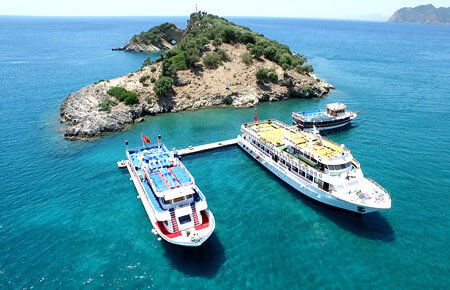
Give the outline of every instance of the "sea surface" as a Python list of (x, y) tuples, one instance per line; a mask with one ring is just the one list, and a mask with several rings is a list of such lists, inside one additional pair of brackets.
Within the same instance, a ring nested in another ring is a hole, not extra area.
[(289, 46), (295, 51), (306, 56), (320, 78), (334, 85), (337, 89), (324, 99), (295, 100), (261, 104), (258, 108), (258, 118), (276, 118), (289, 123), (291, 112), (320, 109), (330, 102), (345, 102), (350, 109), (363, 111), (350, 128), (326, 135), (332, 140), (346, 144), (361, 163), (365, 174), (384, 186), (392, 195), (392, 208), (387, 211), (360, 216), (327, 207), (301, 196), (278, 180), (236, 147), (185, 157), (184, 162), (205, 194), (217, 224), (214, 235), (202, 247), (194, 249), (179, 248), (157, 240), (151, 232), (151, 225), (127, 173), (117, 168), (116, 161), (124, 159), (125, 139), (132, 145), (139, 145), (141, 132), (154, 140), (159, 133), (169, 149), (233, 138), (239, 133), (240, 123), (253, 120), (253, 109), (209, 109), (150, 117), (129, 130), (89, 142), (64, 140), (59, 128), (58, 117), (60, 104), (68, 94), (98, 80), (116, 77), (137, 70), (148, 55), (114, 51), (133, 35), (168, 20), (182, 27), (186, 25), (185, 17), (80, 18), (0, 17), (0, 288), (77, 288), (81, 287), (176, 288), (423, 288), (448, 289), (450, 284), (450, 196), (450, 26), (327, 20), (260, 18), (231, 18), (235, 21)]

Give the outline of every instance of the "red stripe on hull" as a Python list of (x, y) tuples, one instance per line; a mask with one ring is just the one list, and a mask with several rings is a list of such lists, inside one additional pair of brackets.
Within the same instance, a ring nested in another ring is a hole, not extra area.
[(158, 221), (157, 220), (157, 225), (162, 234), (163, 234), (169, 238), (170, 239), (172, 239), (176, 237), (181, 236), (181, 232), (172, 233), (168, 232), (166, 228), (164, 226), (162, 222)]
[(202, 212), (201, 210), (202, 220), (202, 224), (194, 228), (197, 230), (200, 230), (208, 227), (209, 225), (209, 219), (204, 209)]

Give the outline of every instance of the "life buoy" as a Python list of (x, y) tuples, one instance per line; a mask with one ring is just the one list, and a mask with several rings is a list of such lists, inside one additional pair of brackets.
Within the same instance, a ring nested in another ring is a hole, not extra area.
[(317, 172), (314, 172), (314, 176), (317, 176)]
[(322, 174), (319, 174), (320, 179), (322, 176)]

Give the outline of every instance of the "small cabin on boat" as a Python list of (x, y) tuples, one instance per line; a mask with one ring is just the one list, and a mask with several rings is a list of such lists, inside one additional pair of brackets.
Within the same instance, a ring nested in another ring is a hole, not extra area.
[(345, 113), (346, 109), (346, 105), (342, 103), (332, 103), (327, 105), (327, 114), (331, 115), (332, 116), (336, 116), (342, 113)]

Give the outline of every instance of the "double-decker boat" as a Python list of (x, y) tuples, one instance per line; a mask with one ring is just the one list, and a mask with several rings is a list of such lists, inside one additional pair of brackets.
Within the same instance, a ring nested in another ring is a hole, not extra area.
[(332, 103), (327, 105), (326, 111), (319, 110), (315, 111), (305, 112), (293, 112), (292, 115), (293, 121), (293, 125), (295, 125), (302, 130), (307, 131), (311, 131), (315, 127), (318, 131), (325, 130), (330, 130), (342, 127), (348, 124), (357, 117), (357, 112), (346, 111), (346, 105), (342, 103)]
[(127, 167), (149, 218), (156, 232), (167, 242), (178, 245), (194, 247), (199, 246), (207, 240), (213, 232), (215, 227), (215, 219), (208, 207), (205, 196), (196, 185), (193, 177), (181, 162), (175, 153), (167, 150), (163, 143), (158, 142), (158, 144), (150, 145), (126, 150), (127, 161)]
[(320, 136), (318, 131), (308, 132), (298, 130), (295, 126), (290, 126), (276, 120), (266, 120), (246, 123), (241, 126), (242, 135), (238, 135), (238, 144), (241, 148), (262, 165), (299, 192), (313, 199), (328, 205), (359, 213), (367, 213), (391, 207), (391, 198), (387, 191), (371, 179), (364, 177), (359, 162), (355, 160), (349, 150), (343, 145), (339, 145)]

